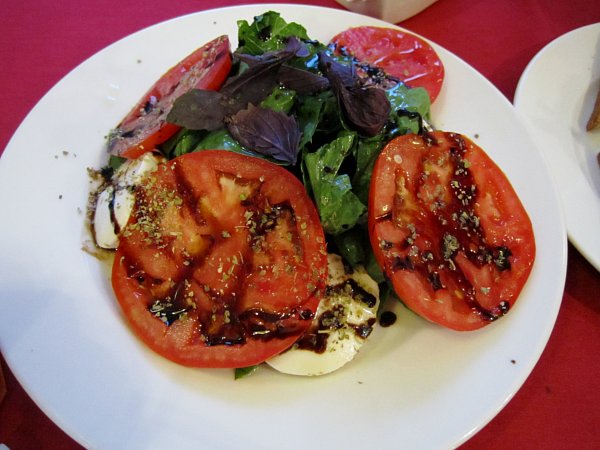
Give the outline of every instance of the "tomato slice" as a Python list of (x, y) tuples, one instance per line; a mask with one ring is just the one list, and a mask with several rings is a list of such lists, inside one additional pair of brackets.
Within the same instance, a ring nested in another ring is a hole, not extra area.
[(361, 61), (383, 69), (387, 74), (398, 78), (410, 87), (422, 87), (426, 89), (432, 103), (437, 98), (442, 87), (444, 76), (444, 66), (434, 49), (424, 40), (412, 34), (397, 29), (367, 26), (362, 26), (349, 29), (336, 35), (331, 41), (340, 52), (349, 54)]
[(151, 87), (111, 134), (109, 140), (109, 149), (112, 154), (123, 157), (135, 159), (145, 152), (154, 150), (158, 145), (164, 142), (180, 130), (180, 127), (166, 122), (166, 118), (177, 98), (192, 89), (218, 90), (229, 74), (232, 65), (229, 38), (225, 35), (215, 39), (196, 50), (168, 71)]
[(454, 133), (438, 131), (424, 136), (405, 135), (389, 142), (376, 161), (370, 187), (369, 210), (369, 226), (371, 241), (377, 260), (391, 281), (397, 294), (409, 308), (429, 320), (455, 330), (473, 330), (484, 326), (504, 315), (513, 306), (529, 275), (535, 258), (535, 241), (531, 222), (517, 195), (504, 174), (482, 149), (464, 136)]
[(222, 150), (209, 150), (181, 156), (162, 165), (144, 180), (136, 192), (136, 203), (129, 222), (122, 234), (112, 270), (112, 284), (119, 303), (134, 331), (151, 348), (168, 359), (187, 366), (233, 368), (257, 364), (291, 346), (310, 325), (324, 291), (327, 274), (327, 255), (324, 234), (315, 208), (301, 183), (285, 169), (261, 159)]

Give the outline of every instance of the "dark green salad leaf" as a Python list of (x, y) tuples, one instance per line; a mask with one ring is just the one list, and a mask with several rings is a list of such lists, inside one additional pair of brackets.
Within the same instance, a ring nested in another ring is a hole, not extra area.
[(276, 87), (260, 104), (261, 107), (288, 114), (294, 106), (296, 99), (296, 92), (292, 90), (281, 87)]
[(358, 197), (363, 203), (367, 204), (369, 192), (371, 176), (375, 162), (381, 150), (386, 142), (383, 136), (379, 135), (371, 138), (359, 139), (353, 150), (353, 155), (356, 162), (356, 170), (353, 176), (352, 180), (354, 191)]
[(251, 152), (245, 150), (245, 148), (235, 139), (231, 135), (226, 128), (207, 133), (198, 141), (193, 151), (209, 150), (216, 149), (228, 150), (240, 153), (250, 154)]
[(309, 40), (306, 30), (304, 27), (296, 23), (287, 23), (278, 12), (269, 11), (259, 16), (256, 16), (251, 24), (244, 20), (238, 21), (238, 49), (239, 53), (246, 53), (252, 55), (259, 55), (271, 51), (283, 48), (285, 45), (285, 39), (291, 36), (294, 36), (301, 40)]
[(234, 372), (234, 379), (237, 380), (243, 378), (252, 374), (261, 366), (259, 365), (252, 365), (254, 366), (250, 366), (241, 368), (236, 368)]
[(352, 184), (348, 175), (338, 173), (345, 158), (350, 154), (356, 138), (356, 133), (345, 133), (330, 143), (325, 145), (316, 151), (305, 155), (305, 162), (313, 194), (319, 211), (321, 222), (326, 233), (336, 235), (352, 228), (366, 211), (366, 207), (358, 198), (352, 190)]
[(125, 158), (113, 155), (110, 155), (109, 159), (108, 166), (114, 170), (118, 169), (126, 160)]
[(390, 119), (393, 125), (388, 132), (389, 139), (401, 135), (409, 133), (421, 133), (423, 125), (422, 121), (429, 116), (430, 102), (430, 98), (427, 92), (424, 88), (409, 88), (402, 83), (398, 83), (393, 87), (385, 91), (392, 108)]
[(365, 247), (364, 236), (363, 231), (361, 227), (355, 227), (347, 231), (334, 236), (334, 241), (338, 253), (352, 266), (363, 264), (366, 260), (367, 251)]
[(338, 131), (342, 129), (337, 101), (331, 90), (327, 90), (314, 96), (298, 96), (295, 110), (299, 123), (302, 134), (300, 145), (303, 149), (311, 144), (318, 146), (320, 143), (327, 142), (336, 136)]

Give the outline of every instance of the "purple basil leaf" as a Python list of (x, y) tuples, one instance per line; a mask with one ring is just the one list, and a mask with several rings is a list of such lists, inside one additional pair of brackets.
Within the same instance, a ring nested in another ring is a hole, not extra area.
[(193, 89), (182, 95), (176, 99), (171, 110), (167, 116), (167, 122), (175, 124), (193, 130), (207, 130), (212, 131), (223, 127), (223, 122), (225, 117), (233, 114), (240, 109), (233, 100), (219, 92), (210, 90)]
[(367, 87), (354, 86), (354, 87), (341, 89), (340, 92), (344, 114), (348, 120), (358, 131), (367, 136), (375, 136), (381, 131), (389, 119), (389, 115), (391, 111), (391, 106), (384, 91), (377, 87)]
[(335, 61), (323, 51), (319, 55), (319, 64), (322, 71), (329, 81), (347, 121), (359, 132), (367, 136), (375, 136), (382, 130), (389, 118), (391, 106), (384, 91), (377, 87), (366, 87), (362, 86), (352, 67), (345, 66)]
[(247, 64), (249, 68), (259, 65), (263, 65), (263, 67), (270, 65), (274, 65), (276, 66), (281, 64), (282, 59), (287, 58), (287, 53), (283, 54), (279, 52), (273, 52), (265, 53), (260, 55), (244, 54), (243, 53), (235, 54), (234, 57), (238, 60)]
[(292, 165), (296, 163), (299, 146), (300, 134), (298, 124), (294, 118), (283, 113), (258, 107), (250, 104), (247, 109), (241, 110), (226, 120), (227, 129), (232, 136), (244, 146), (249, 149)]
[(251, 66), (243, 73), (234, 77), (227, 81), (220, 91), (222, 94), (234, 99), (244, 107), (249, 103), (253, 104), (257, 104), (269, 94), (270, 94), (277, 84), (277, 71), (280, 65), (279, 61), (261, 61)]
[(359, 80), (355, 73), (353, 66), (346, 66), (337, 62), (326, 53), (320, 51), (318, 55), (319, 59), (319, 67), (323, 73), (330, 82), (335, 90), (342, 87), (351, 87), (357, 84)]
[(243, 53), (235, 53), (233, 57), (245, 63), (250, 67), (259, 63), (279, 63), (281, 64), (295, 56), (300, 57), (305, 57), (311, 55), (305, 44), (298, 40), (295, 36), (291, 36), (286, 42), (285, 48), (278, 50), (270, 51), (259, 55), (255, 55)]
[(270, 94), (278, 84), (278, 72), (282, 64), (294, 56), (303, 55), (307, 52), (306, 46), (293, 36), (287, 41), (284, 49), (266, 53), (258, 56), (239, 54), (235, 55), (241, 60), (247, 63), (249, 67), (245, 72), (228, 80), (220, 91), (214, 91), (195, 89), (177, 98), (167, 117), (168, 122), (193, 130), (215, 130), (222, 127), (225, 118), (232, 115), (251, 104), (256, 105)]
[(290, 36), (286, 42), (286, 46), (283, 50), (290, 53), (294, 56), (302, 58), (310, 55), (310, 52), (305, 44), (299, 40), (296, 36)]
[(229, 79), (221, 89), (220, 92), (227, 96), (233, 98), (244, 107), (249, 103), (256, 105), (272, 92), (277, 84), (277, 74), (281, 66), (287, 61), (296, 56), (308, 56), (309, 53), (307, 47), (295, 37), (293, 36), (287, 40), (285, 48), (260, 55), (236, 54), (236, 58), (248, 65), (248, 69), (244, 72)]
[(282, 65), (278, 73), (278, 81), (285, 87), (293, 90), (300, 94), (304, 94), (308, 95), (317, 93), (329, 88), (329, 83), (328, 79), (315, 73), (302, 69), (286, 65)]

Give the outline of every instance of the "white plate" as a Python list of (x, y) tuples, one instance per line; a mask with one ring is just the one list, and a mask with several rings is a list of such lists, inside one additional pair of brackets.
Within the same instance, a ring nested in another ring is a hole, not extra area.
[(463, 334), (435, 327), (398, 306), (399, 321), (392, 328), (376, 330), (356, 359), (337, 373), (316, 379), (284, 376), (266, 368), (251, 377), (235, 382), (230, 370), (200, 370), (181, 367), (152, 353), (132, 334), (118, 309), (103, 265), (80, 249), (88, 182), (86, 168), (105, 164), (104, 137), (159, 75), (189, 52), (222, 32), (236, 40), (236, 19), (248, 19), (269, 9), (279, 10), (287, 20), (306, 24), (312, 37), (325, 41), (346, 27), (365, 24), (382, 25), (378, 20), (339, 10), (278, 4), (237, 7), (204, 12), (168, 21), (137, 33), (114, 44), (90, 58), (59, 82), (34, 108), (9, 143), (0, 163), (0, 203), (6, 213), (0, 222), (1, 298), (0, 344), (6, 360), (25, 389), (49, 417), (84, 446), (94, 448), (288, 448), (448, 448), (463, 442), (489, 421), (522, 385), (542, 352), (554, 324), (562, 296), (566, 270), (566, 235), (557, 197), (538, 151), (509, 103), (490, 83), (454, 55), (436, 46), (448, 71), (445, 86), (432, 111), (437, 127), (460, 132), (475, 138), (505, 170), (531, 215), (538, 246), (537, 260), (520, 300), (508, 316), (480, 331)]
[(521, 77), (515, 95), (515, 108), (524, 116), (534, 132), (558, 186), (565, 213), (569, 238), (573, 244), (596, 269), (600, 271), (600, 169), (596, 156), (600, 151), (600, 129), (588, 133), (585, 127), (592, 110), (600, 84), (600, 22), (574, 30), (556, 39), (540, 51), (528, 65)]

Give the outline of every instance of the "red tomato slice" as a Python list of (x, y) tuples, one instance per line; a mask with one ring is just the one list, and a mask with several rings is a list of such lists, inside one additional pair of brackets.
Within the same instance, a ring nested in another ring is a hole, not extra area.
[(335, 36), (331, 41), (342, 53), (346, 53), (356, 58), (360, 61), (381, 68), (388, 74), (398, 78), (411, 87), (424, 87), (430, 95), (431, 102), (435, 101), (441, 89), (444, 77), (444, 66), (434, 49), (422, 39), (412, 34), (396, 29), (366, 26), (362, 26), (349, 29)]
[(488, 324), (502, 316), (513, 306), (529, 275), (535, 258), (535, 240), (530, 219), (507, 178), (482, 149), (465, 137), (458, 134), (439, 131), (424, 136), (408, 135), (397, 138), (388, 143), (376, 161), (371, 183), (369, 203), (369, 226), (371, 241), (377, 260), (391, 281), (397, 294), (409, 308), (429, 320), (455, 330), (473, 330)]
[(323, 293), (327, 276), (327, 255), (324, 234), (315, 208), (301, 183), (285, 169), (264, 160), (221, 150), (210, 150), (181, 156), (161, 166), (143, 182), (136, 194), (136, 203), (130, 220), (122, 235), (113, 266), (112, 285), (123, 311), (136, 334), (151, 348), (166, 358), (187, 366), (233, 368), (257, 364), (291, 346), (310, 325)]
[(109, 141), (109, 148), (111, 153), (118, 156), (135, 159), (145, 152), (154, 150), (158, 145), (164, 142), (180, 130), (180, 127), (166, 122), (166, 118), (172, 107), (175, 100), (184, 93), (195, 88), (200, 89), (215, 90), (219, 89), (229, 73), (232, 65), (229, 38), (224, 35), (208, 43), (195, 51), (169, 70), (152, 86), (111, 134)]

